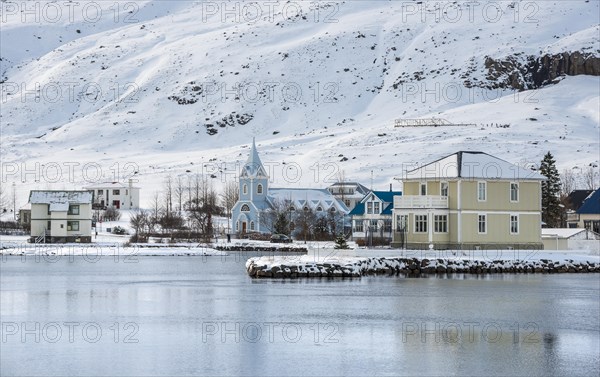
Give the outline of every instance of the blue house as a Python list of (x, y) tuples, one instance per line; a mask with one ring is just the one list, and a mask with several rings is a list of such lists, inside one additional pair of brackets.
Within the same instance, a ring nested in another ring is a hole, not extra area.
[(600, 233), (600, 189), (597, 189), (586, 198), (576, 212), (577, 216), (578, 224), (580, 228), (585, 228), (592, 231), (596, 233)]
[(391, 242), (392, 236), (392, 220), (393, 200), (394, 196), (402, 196), (402, 191), (371, 191), (365, 195), (363, 199), (358, 203), (350, 213), (352, 220), (352, 236), (354, 240), (364, 239), (366, 242), (370, 242), (374, 238), (378, 238), (381, 242), (386, 243)]
[(248, 159), (240, 171), (239, 180), (239, 199), (232, 209), (233, 231), (239, 234), (244, 234), (252, 232), (268, 233), (272, 232), (271, 225), (267, 223), (266, 212), (280, 206), (284, 206), (289, 213), (291, 218), (296, 211), (314, 211), (317, 215), (321, 214), (334, 213), (345, 215), (349, 213), (349, 209), (326, 189), (298, 188), (269, 188), (270, 179), (259, 157), (254, 139), (252, 145)]

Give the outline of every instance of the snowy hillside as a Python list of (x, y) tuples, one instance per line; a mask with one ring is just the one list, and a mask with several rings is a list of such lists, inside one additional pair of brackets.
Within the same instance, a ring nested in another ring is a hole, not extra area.
[[(401, 174), (403, 165), (427, 161), (461, 149), (482, 150), (515, 163), (538, 163), (545, 152), (552, 151), (561, 169), (598, 164), (600, 146), (599, 1), (525, 1), (482, 3), (476, 7), (469, 3), (378, 1), (255, 3), (166, 1), (110, 2), (40, 5), (38, 17), (23, 14), (22, 4), (2, 2), (0, 78), (2, 82), (1, 151), (3, 182), (19, 181), (22, 188), (70, 188), (100, 177), (82, 167), (88, 162), (100, 167), (104, 179), (138, 173), (144, 203), (166, 174), (210, 173), (216, 183), (233, 179), (239, 162), (245, 160), (250, 140), (254, 135), (264, 163), (272, 162), (274, 186), (306, 185), (324, 188), (341, 171), (349, 178), (383, 188)], [(572, 76), (541, 78), (525, 71), (542, 57), (577, 52), (587, 60)], [(435, 117), (475, 126), (394, 128), (394, 120)], [(63, 174), (43, 171), (49, 163), (57, 163)], [(39, 177), (21, 175), (25, 170), (37, 170)], [(76, 178), (69, 177), (67, 164), (73, 164)]]

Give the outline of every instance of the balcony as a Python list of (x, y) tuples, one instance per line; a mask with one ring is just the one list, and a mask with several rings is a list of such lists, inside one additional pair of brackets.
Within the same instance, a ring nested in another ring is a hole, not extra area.
[(406, 196), (394, 196), (394, 209), (416, 209), (420, 208), (427, 209), (431, 209), (435, 208), (442, 209), (448, 209), (448, 197), (440, 196), (425, 196), (410, 195)]

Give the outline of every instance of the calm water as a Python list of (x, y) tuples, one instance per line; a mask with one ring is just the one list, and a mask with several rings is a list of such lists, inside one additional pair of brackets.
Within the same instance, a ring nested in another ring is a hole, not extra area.
[(483, 279), (475, 277), (405, 279), (396, 277), (370, 277), (357, 280), (302, 280), (294, 281), (252, 280), (244, 273), (244, 260), (233, 257), (139, 257), (136, 263), (116, 262), (108, 256), (93, 264), (80, 257), (70, 261), (67, 257), (52, 263), (30, 257), (25, 262), (18, 258), (4, 258), (0, 266), (2, 339), (0, 353), (1, 375), (250, 375), (254, 376), (317, 375), (598, 375), (600, 370), (600, 275), (503, 275)]

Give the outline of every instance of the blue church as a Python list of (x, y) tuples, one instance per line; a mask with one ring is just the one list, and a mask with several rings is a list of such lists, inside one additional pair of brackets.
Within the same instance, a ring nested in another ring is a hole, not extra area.
[(264, 233), (269, 232), (268, 226), (261, 222), (261, 214), (273, 208), (278, 203), (285, 203), (291, 212), (310, 209), (317, 214), (338, 213), (346, 215), (350, 212), (345, 204), (335, 197), (326, 189), (296, 188), (269, 188), (269, 177), (260, 159), (253, 139), (252, 145), (248, 159), (241, 169), (239, 177), (239, 199), (232, 209), (233, 231), (239, 234), (254, 232)]

